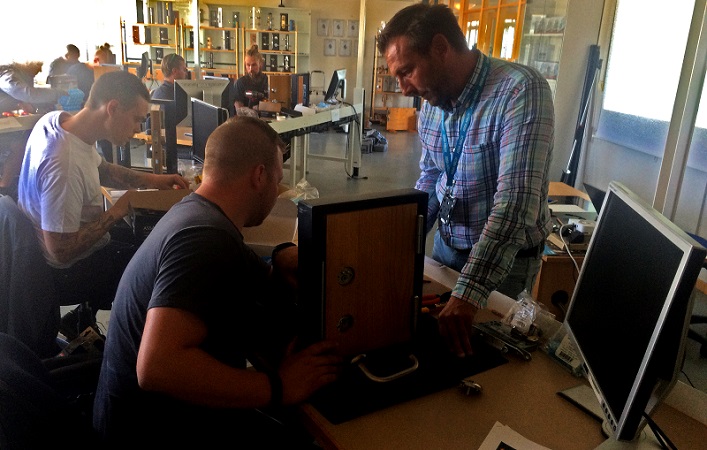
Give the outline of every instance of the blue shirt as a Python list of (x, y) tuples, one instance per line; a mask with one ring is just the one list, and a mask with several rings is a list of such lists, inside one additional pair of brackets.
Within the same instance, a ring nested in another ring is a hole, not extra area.
[[(452, 294), (480, 308), (485, 306), (489, 294), (498, 287), (508, 274), (518, 251), (540, 245), (551, 231), (550, 213), (548, 206), (549, 170), (553, 149), (554, 115), (552, 93), (545, 79), (535, 69), (480, 54), (475, 69), (454, 106), (448, 112), (424, 102), (422, 106), (418, 126), (422, 146), (421, 173), (415, 187), (430, 194), (427, 230), (431, 229), (437, 219), (440, 204), (447, 185), (441, 133), (446, 130), (450, 150), (455, 148), (464, 115), (469, 111), (472, 115), (454, 178), (453, 194), (457, 199), (448, 225), (440, 225), (439, 231), (449, 246), (460, 250), (472, 249)], [(475, 89), (480, 89), (480, 94), (474, 95)]]

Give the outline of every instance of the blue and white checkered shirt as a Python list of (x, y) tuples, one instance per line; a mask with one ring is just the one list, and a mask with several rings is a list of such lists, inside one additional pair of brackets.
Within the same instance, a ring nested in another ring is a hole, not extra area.
[[(424, 101), (419, 118), (418, 129), (422, 144), (421, 173), (415, 187), (430, 194), (428, 213), (428, 232), (437, 220), (440, 202), (443, 198), (447, 182), (442, 147), (442, 130), (447, 129), (450, 150), (454, 148), (459, 136), (461, 120), (468, 109), (473, 113), (454, 178), (453, 194), (457, 200), (448, 224), (439, 227), (447, 245), (460, 250), (473, 249), (453, 291), (454, 296), (481, 308), (485, 306), (490, 292), (496, 289), (506, 277), (519, 250), (536, 246), (544, 241), (551, 228), (548, 204), (549, 171), (553, 147), (554, 113), (552, 93), (545, 79), (535, 69), (480, 54), (474, 71), (452, 109), (447, 112)], [(481, 86), (480, 96), (473, 96), (474, 86)]]

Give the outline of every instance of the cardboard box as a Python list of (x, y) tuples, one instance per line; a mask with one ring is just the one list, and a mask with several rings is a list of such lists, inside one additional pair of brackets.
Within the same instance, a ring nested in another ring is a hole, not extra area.
[[(137, 191), (132, 197), (130, 203), (130, 213), (125, 219), (131, 227), (135, 236), (138, 241), (143, 241), (152, 230), (161, 217), (175, 204), (179, 202), (185, 196), (192, 192), (187, 189), (174, 189), (172, 190), (153, 190)], [(107, 203), (106, 208), (113, 204), (116, 200), (126, 192), (125, 190), (114, 190), (103, 187), (102, 191)]]
[(416, 131), (416, 108), (389, 108), (388, 118), (386, 127), (387, 131)]
[(284, 242), (297, 242), (297, 205), (291, 200), (287, 198), (278, 198), (274, 207), (269, 216), (265, 219), (261, 225), (254, 227), (248, 227), (243, 229), (244, 242), (252, 248), (260, 257), (268, 257), (272, 254), (272, 249), (277, 245)]

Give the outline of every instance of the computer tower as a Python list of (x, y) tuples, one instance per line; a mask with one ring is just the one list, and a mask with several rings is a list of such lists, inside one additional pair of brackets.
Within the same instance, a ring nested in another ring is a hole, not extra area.
[(291, 87), (290, 91), (291, 95), (291, 107), (294, 108), (297, 104), (301, 104), (304, 106), (309, 106), (310, 80), (310, 73), (296, 73), (291, 75)]
[(412, 188), (392, 191), (365, 195), (302, 200), (298, 204), (298, 222), (300, 305), (303, 316), (300, 321), (304, 327), (301, 334), (308, 342), (325, 339), (338, 341), (340, 354), (355, 355), (411, 341), (414, 335), (422, 290), (425, 246), (425, 229), (428, 195)]

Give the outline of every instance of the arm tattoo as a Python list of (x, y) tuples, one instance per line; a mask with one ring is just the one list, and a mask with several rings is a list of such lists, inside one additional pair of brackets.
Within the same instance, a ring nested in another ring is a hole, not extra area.
[(123, 189), (132, 189), (148, 187), (147, 174), (111, 163), (103, 160), (98, 168), (101, 185), (114, 188)]

